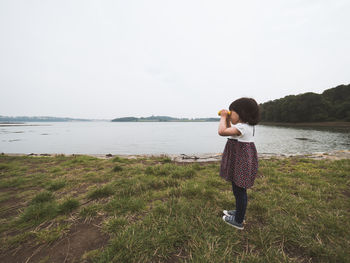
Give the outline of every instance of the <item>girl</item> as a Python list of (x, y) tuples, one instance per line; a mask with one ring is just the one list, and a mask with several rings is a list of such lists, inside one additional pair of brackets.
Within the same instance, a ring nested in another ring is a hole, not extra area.
[(222, 157), (220, 175), (226, 180), (232, 182), (232, 187), (236, 202), (236, 210), (224, 210), (223, 221), (230, 225), (241, 230), (243, 229), (243, 222), (247, 206), (247, 189), (253, 186), (255, 178), (257, 174), (258, 166), (258, 160), (256, 148), (254, 142), (255, 126), (259, 121), (259, 107), (256, 101), (251, 98), (241, 98), (231, 103), (229, 109), (231, 114), (226, 110), (221, 110), (219, 113), (221, 116), (218, 132), (220, 136), (230, 136), (226, 144)]

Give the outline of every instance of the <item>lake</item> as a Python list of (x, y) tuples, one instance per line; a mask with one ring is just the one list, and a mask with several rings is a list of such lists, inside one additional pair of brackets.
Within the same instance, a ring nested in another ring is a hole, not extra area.
[[(0, 126), (0, 152), (7, 153), (32, 153), (39, 154), (43, 153), (82, 154), (192, 154), (217, 153), (222, 152), (227, 139), (217, 135), (218, 122), (131, 122), (127, 123), (117, 122), (55, 122), (53, 123), (28, 123), (23, 126)], [(256, 130), (256, 146), (259, 153), (284, 154), (304, 154), (318, 152), (326, 152), (334, 150), (350, 150), (350, 128), (316, 128), (284, 127), (257, 125)]]

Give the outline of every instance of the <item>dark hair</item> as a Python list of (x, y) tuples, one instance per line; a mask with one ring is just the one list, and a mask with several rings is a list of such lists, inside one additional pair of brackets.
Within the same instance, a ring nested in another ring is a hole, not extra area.
[(251, 98), (241, 98), (232, 102), (228, 109), (231, 111), (235, 111), (239, 116), (240, 120), (251, 125), (257, 125), (260, 120), (260, 113), (259, 106), (255, 100)]

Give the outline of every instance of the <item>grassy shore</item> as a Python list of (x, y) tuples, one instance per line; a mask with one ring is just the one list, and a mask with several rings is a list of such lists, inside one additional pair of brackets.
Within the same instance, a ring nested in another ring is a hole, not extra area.
[(316, 160), (296, 158), (261, 160), (258, 177), (254, 187), (247, 192), (249, 200), (245, 228), (242, 232), (225, 224), (222, 220), (222, 209), (233, 209), (234, 201), (230, 185), (218, 176), (219, 163), (188, 164), (174, 163), (167, 156), (130, 159), (116, 157), (109, 159), (99, 159), (88, 156), (72, 156), (40, 157), (0, 155), (0, 262), (350, 262), (350, 160)]

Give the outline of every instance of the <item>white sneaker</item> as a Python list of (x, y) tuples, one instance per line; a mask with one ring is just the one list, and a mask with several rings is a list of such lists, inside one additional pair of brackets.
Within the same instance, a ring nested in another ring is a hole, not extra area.
[(236, 210), (223, 210), (223, 213), (227, 216), (235, 216), (236, 212)]
[(234, 227), (240, 230), (243, 230), (244, 228), (243, 223), (240, 224), (235, 221), (235, 217), (233, 216), (228, 216), (224, 215), (223, 217), (223, 221), (229, 225)]
[[(223, 210), (223, 213), (227, 216), (235, 216), (236, 214), (236, 210)], [(245, 222), (247, 221), (243, 220), (243, 224), (247, 223)]]

